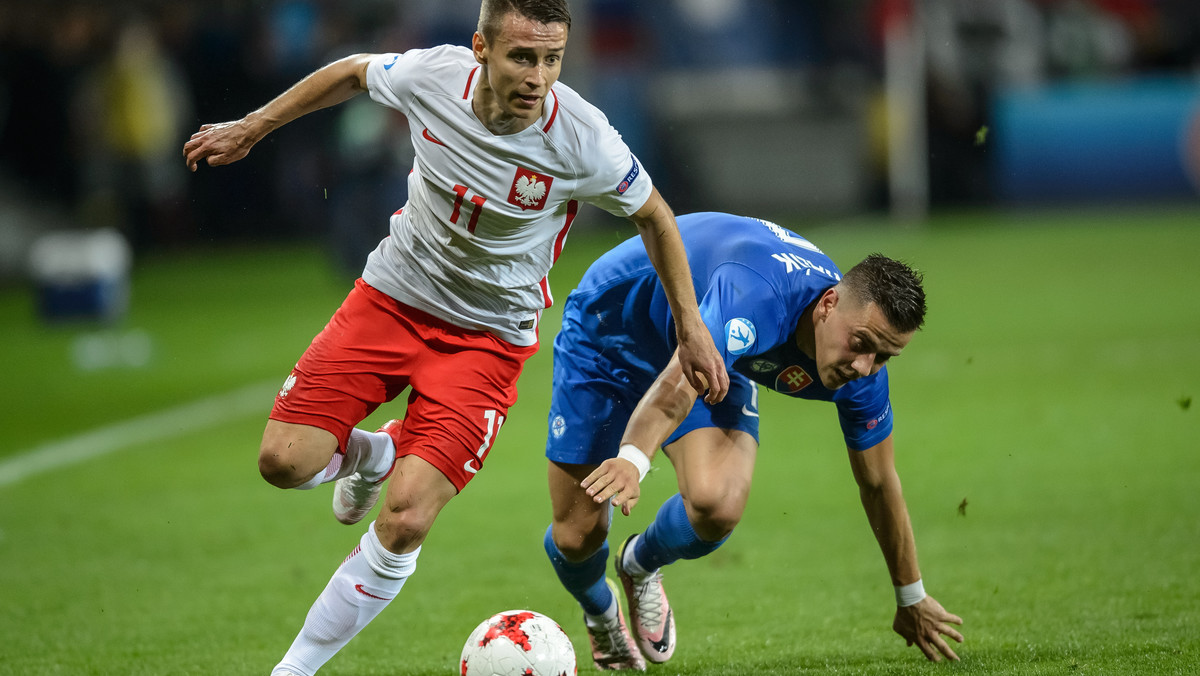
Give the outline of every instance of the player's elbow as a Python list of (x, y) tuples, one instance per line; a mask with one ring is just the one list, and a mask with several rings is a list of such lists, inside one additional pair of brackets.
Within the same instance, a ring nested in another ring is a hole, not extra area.
[(375, 54), (367, 53), (359, 53), (344, 57), (330, 64), (327, 68), (337, 69), (339, 76), (348, 83), (349, 87), (356, 92), (364, 92), (368, 90), (367, 79), (367, 73), (368, 67)]

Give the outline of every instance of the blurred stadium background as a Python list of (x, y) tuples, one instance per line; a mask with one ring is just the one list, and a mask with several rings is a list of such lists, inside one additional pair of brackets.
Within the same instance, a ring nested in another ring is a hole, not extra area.
[[(1200, 193), (1200, 4), (1184, 0), (575, 0), (575, 24), (563, 79), (602, 107), (645, 162), (676, 210), (729, 210), (788, 220), (874, 212), (918, 222), (932, 209), (1091, 202), (1195, 200)], [(238, 118), (320, 65), (354, 51), (397, 51), (445, 42), (468, 43), (477, 15), (477, 0), (277, 0), (202, 2), (46, 0), (0, 5), (0, 278), (11, 281), (24, 275), (32, 241), (48, 230), (115, 227), (141, 252), (206, 243), (308, 239), (327, 243), (341, 267), (354, 272), (387, 227), (384, 217), (402, 203), (411, 155), (403, 119), (365, 100), (295, 122), (255, 149), (251, 163), (187, 176), (180, 158), (181, 142), (202, 123)], [(606, 219), (589, 209), (582, 227)]]

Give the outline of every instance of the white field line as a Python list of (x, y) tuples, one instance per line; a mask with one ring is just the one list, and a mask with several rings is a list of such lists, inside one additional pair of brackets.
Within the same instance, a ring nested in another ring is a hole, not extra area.
[(279, 383), (258, 383), (229, 392), (101, 427), (81, 434), (38, 446), (0, 461), (0, 487), (15, 484), (29, 477), (82, 462), (140, 444), (162, 441), (219, 425), (230, 420), (258, 412), (265, 418)]

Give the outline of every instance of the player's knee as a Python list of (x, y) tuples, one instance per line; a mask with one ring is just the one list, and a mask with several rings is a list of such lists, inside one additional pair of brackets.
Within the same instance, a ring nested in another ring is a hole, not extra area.
[(268, 483), (281, 488), (295, 488), (312, 479), (329, 465), (330, 459), (338, 449), (338, 443), (334, 435), (322, 429), (309, 426), (286, 424), (273, 420), (269, 420), (263, 434), (259, 455), (259, 472)]
[(311, 478), (298, 469), (294, 455), (286, 445), (274, 443), (264, 440), (260, 448), (258, 463), (260, 474), (268, 483), (280, 488), (292, 488), (301, 484)]
[(745, 501), (736, 499), (727, 495), (709, 495), (691, 501), (690, 517), (693, 528), (700, 537), (707, 541), (717, 541), (729, 535), (739, 523), (744, 512)]
[(401, 553), (407, 551), (422, 543), (431, 528), (437, 512), (422, 509), (414, 504), (401, 508), (381, 510), (376, 519), (376, 534), (385, 548), (394, 553)]
[(607, 536), (607, 529), (600, 527), (594, 527), (590, 528), (560, 524), (556, 524), (552, 532), (552, 537), (556, 546), (561, 554), (569, 561), (576, 563), (585, 561), (599, 550)]

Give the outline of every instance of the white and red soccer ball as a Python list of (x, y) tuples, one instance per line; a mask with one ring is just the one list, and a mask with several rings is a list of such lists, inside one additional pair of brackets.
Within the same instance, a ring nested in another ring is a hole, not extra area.
[(537, 612), (526, 610), (509, 610), (494, 615), (477, 626), (467, 640), (461, 653), (461, 676), (575, 676), (577, 672), (575, 653), (570, 639), (554, 620)]

